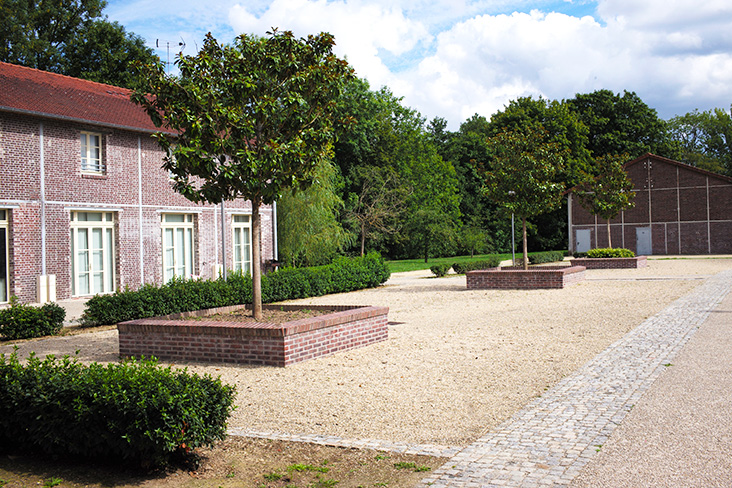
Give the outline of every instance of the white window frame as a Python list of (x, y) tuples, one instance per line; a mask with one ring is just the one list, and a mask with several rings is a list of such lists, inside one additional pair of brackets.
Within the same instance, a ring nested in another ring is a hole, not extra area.
[(4, 256), (0, 256), (4, 259), (5, 269), (0, 268), (0, 303), (8, 303), (10, 294), (9, 291), (9, 234), (9, 210), (0, 208), (0, 232), (4, 233), (4, 237), (0, 235), (0, 240), (2, 240), (4, 245)]
[(163, 282), (166, 283), (175, 277), (190, 279), (194, 276), (195, 266), (194, 260), (195, 252), (194, 225), (195, 220), (193, 214), (177, 213), (161, 213), (161, 238)]
[[(231, 217), (232, 241), (232, 258), (233, 264), (232, 269), (235, 271), (242, 271), (243, 274), (251, 274), (252, 252), (252, 242), (251, 215), (239, 214), (233, 214)], [(240, 240), (237, 244), (237, 236), (247, 236), (247, 242)], [(242, 246), (247, 246), (246, 256), (242, 256)]]
[[(93, 174), (104, 174), (106, 171), (106, 166), (104, 162), (103, 141), (103, 135), (100, 133), (85, 131), (80, 131), (80, 146), (81, 168), (82, 173)], [(92, 138), (97, 138), (98, 146), (92, 143)]]
[[(116, 259), (115, 228), (115, 213), (108, 211), (71, 211), (70, 221), (71, 241), (72, 287), (72, 297), (78, 297), (114, 293), (116, 286)], [(94, 236), (101, 236), (101, 242), (98, 246), (94, 241)], [(86, 240), (83, 250), (80, 246), (80, 240)], [(95, 219), (89, 220), (90, 215)]]

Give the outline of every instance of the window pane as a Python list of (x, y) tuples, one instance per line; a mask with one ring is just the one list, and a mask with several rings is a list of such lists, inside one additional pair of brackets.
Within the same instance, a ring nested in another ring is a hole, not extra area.
[(183, 214), (164, 214), (163, 217), (164, 221), (170, 223), (183, 223), (185, 220), (185, 215)]
[(240, 215), (234, 215), (234, 222), (237, 223), (248, 223), (249, 221), (250, 216)]
[(114, 255), (113, 234), (112, 229), (106, 229), (106, 247), (105, 251), (107, 257), (105, 267), (106, 285), (104, 291), (107, 292), (112, 292), (114, 289)]
[(7, 219), (7, 211), (5, 210), (0, 210), (0, 221), (6, 221)]
[(7, 230), (4, 228), (0, 228), (0, 302), (6, 302), (9, 300), (7, 286)]

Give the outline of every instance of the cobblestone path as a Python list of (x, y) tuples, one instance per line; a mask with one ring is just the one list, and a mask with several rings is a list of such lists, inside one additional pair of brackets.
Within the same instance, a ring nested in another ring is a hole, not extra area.
[(565, 379), (488, 434), (462, 450), (421, 483), (419, 487), (559, 487), (569, 485), (598, 450), (634, 405), (729, 291), (732, 284), (732, 271), (725, 271), (710, 278), (688, 295), (679, 299), (616, 342), (571, 376)]

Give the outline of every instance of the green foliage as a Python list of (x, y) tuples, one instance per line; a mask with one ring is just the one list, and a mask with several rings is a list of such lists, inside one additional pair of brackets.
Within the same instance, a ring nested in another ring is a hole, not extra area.
[(597, 157), (610, 154), (629, 154), (632, 159), (649, 152), (666, 157), (673, 157), (675, 148), (669, 137), (666, 124), (658, 115), (656, 111), (648, 106), (633, 92), (624, 91), (622, 96), (604, 88), (588, 94), (578, 94), (572, 99), (565, 101), (589, 130), (589, 139), (586, 147), (590, 150), (593, 157)]
[(598, 248), (596, 249), (591, 249), (586, 253), (588, 258), (631, 258), (636, 256), (631, 250), (623, 248)]
[(58, 334), (62, 328), (66, 313), (65, 309), (54, 303), (48, 303), (38, 307), (19, 303), (17, 297), (13, 296), (10, 301), (10, 307), (0, 310), (0, 335), (6, 339), (21, 339), (39, 337)]
[(430, 271), (437, 277), (442, 277), (446, 275), (449, 270), (451, 266), (448, 264), (437, 264), (430, 267)]
[(102, 11), (107, 2), (100, 0), (62, 0), (56, 1), (42, 0), (30, 2), (22, 0), (7, 0), (0, 3), (0, 61), (3, 61), (90, 80), (130, 88), (134, 87), (135, 77), (131, 65), (133, 61), (158, 65), (161, 61), (145, 44), (142, 38), (132, 33), (127, 33), (122, 25), (102, 17)]
[(682, 116), (673, 117), (668, 123), (672, 139), (679, 147), (679, 159), (687, 163), (709, 171), (732, 176), (732, 107), (729, 113), (725, 110), (718, 108), (702, 112), (695, 110)]
[(303, 191), (286, 190), (277, 202), (277, 226), (279, 251), (282, 262), (289, 266), (311, 266), (325, 264), (333, 260), (336, 254), (353, 244), (353, 234), (346, 232), (336, 217), (343, 207), (343, 202), (337, 192), (336, 170), (331, 161), (323, 159), (316, 169), (316, 180), (312, 186)]
[[(161, 286), (148, 284), (135, 291), (127, 290), (107, 295), (97, 295), (88, 300), (81, 324), (88, 326), (114, 324), (125, 321), (196, 310), (252, 303), (252, 281), (250, 276), (239, 273), (229, 273), (226, 279), (208, 280), (189, 280), (175, 279)], [(371, 253), (364, 257), (352, 258), (339, 258), (329, 265), (307, 268), (284, 268), (262, 277), (262, 294), (264, 302), (269, 303), (278, 301), (350, 291), (379, 286), (389, 278), (390, 272), (386, 263), (378, 253)]]
[[(144, 107), (155, 125), (166, 130), (155, 135), (167, 155), (163, 167), (174, 175), (174, 189), (191, 201), (215, 203), (242, 197), (252, 202), (252, 261), (261, 263), (260, 247), (261, 227), (259, 212), (261, 205), (273, 203), (286, 190), (291, 188), (304, 189), (312, 184), (316, 168), (331, 154), (336, 103), (346, 81), (352, 77), (352, 68), (333, 54), (334, 38), (326, 33), (297, 40), (291, 32), (273, 30), (266, 38), (241, 34), (232, 45), (221, 45), (208, 33), (197, 56), (178, 56), (179, 77), (168, 76), (162, 67), (153, 65), (141, 66), (141, 82), (131, 99)], [(260, 266), (254, 266), (252, 272), (253, 315), (261, 319), (262, 290)]]
[(559, 180), (563, 166), (565, 152), (558, 144), (546, 142), (546, 134), (540, 127), (519, 132), (503, 132), (489, 139), (493, 157), (488, 166), (484, 168), (485, 188), (486, 195), (493, 201), (518, 217), (522, 222), (524, 267), (528, 267), (527, 231), (526, 218), (543, 214), (559, 206), (562, 200), (563, 183)]
[(64, 455), (107, 459), (141, 465), (166, 464), (173, 456), (226, 437), (226, 419), (233, 409), (234, 389), (207, 375), (202, 377), (185, 371), (159, 367), (154, 361), (128, 361), (118, 364), (101, 365), (96, 363), (86, 366), (68, 357), (58, 360), (51, 355), (42, 361), (32, 354), (23, 366), (14, 353), (8, 357), (0, 354), (0, 450), (7, 452), (37, 452), (49, 455)]
[(563, 261), (564, 257), (564, 253), (561, 251), (548, 251), (546, 252), (535, 253), (529, 256), (529, 262), (532, 264), (539, 264), (556, 262)]
[(452, 265), (453, 270), (458, 274), (464, 274), (469, 271), (494, 268), (500, 266), (501, 260), (500, 256), (494, 255), (496, 256), (491, 256), (487, 259), (474, 261), (461, 262), (457, 262)]
[(584, 181), (575, 189), (575, 193), (579, 199), (581, 205), (594, 215), (598, 215), (607, 221), (608, 233), (608, 247), (612, 247), (610, 227), (610, 220), (616, 217), (622, 211), (634, 207), (633, 199), (636, 193), (632, 192), (633, 185), (622, 166), (627, 159), (627, 155), (622, 156), (614, 155), (605, 155), (596, 159), (592, 174), (586, 176)]

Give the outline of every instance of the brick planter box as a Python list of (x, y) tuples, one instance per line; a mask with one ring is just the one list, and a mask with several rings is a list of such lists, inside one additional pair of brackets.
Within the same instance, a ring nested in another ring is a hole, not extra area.
[(387, 314), (388, 307), (351, 306), (281, 305), (263, 305), (265, 309), (270, 308), (280, 310), (329, 310), (333, 313), (293, 321), (282, 324), (184, 320), (189, 317), (231, 312), (243, 306), (225, 307), (169, 316), (134, 320), (118, 324), (120, 353), (122, 357), (142, 356), (174, 361), (218, 362), (262, 365), (283, 366), (386, 340), (388, 336)]
[(560, 288), (583, 281), (585, 277), (585, 268), (581, 266), (539, 266), (524, 270), (520, 268), (493, 268), (485, 270), (477, 270), (466, 273), (467, 289), (535, 289)]
[(571, 264), (574, 266), (583, 266), (588, 269), (610, 269), (633, 268), (643, 268), (648, 266), (647, 260), (647, 256), (638, 256), (631, 258), (575, 258), (571, 259)]

